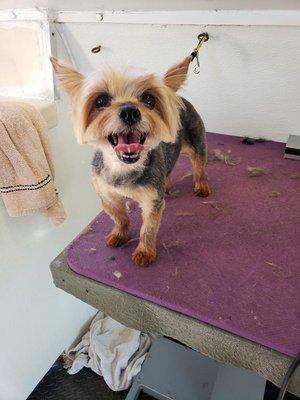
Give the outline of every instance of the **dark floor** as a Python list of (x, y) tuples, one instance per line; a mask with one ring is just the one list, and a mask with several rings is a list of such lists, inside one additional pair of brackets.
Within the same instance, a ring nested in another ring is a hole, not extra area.
[[(109, 389), (102, 377), (100, 377), (89, 369), (84, 368), (78, 373), (70, 376), (62, 366), (61, 360), (57, 360), (57, 361), (48, 372), (28, 398), (27, 400), (125, 400), (128, 391), (118, 392), (114, 392)], [(267, 382), (264, 400), (276, 400), (278, 392), (278, 388), (270, 382)], [(139, 400), (153, 400), (154, 398), (146, 394), (142, 394), (139, 398)], [(300, 400), (298, 397), (288, 394), (287, 394), (284, 400)]]
[[(276, 400), (279, 390), (276, 386), (271, 383), (272, 382), (267, 381), (265, 395), (264, 400)], [(299, 400), (300, 398), (289, 393), (287, 393), (284, 399), (285, 400)]]
[[(119, 392), (114, 392), (108, 388), (102, 377), (100, 377), (92, 371), (90, 369), (84, 368), (78, 373), (74, 375), (69, 375), (62, 365), (62, 361), (58, 360), (56, 362), (44, 377), (27, 399), (28, 400), (121, 400), (126, 399), (127, 391)], [(139, 398), (139, 400), (151, 400), (154, 398), (143, 393)]]

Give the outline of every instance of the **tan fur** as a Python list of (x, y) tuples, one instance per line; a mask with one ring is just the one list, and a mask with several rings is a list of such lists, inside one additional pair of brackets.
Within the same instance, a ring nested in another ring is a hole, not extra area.
[(95, 190), (99, 195), (102, 201), (102, 205), (104, 210), (111, 218), (115, 223), (115, 225), (111, 233), (106, 236), (106, 243), (113, 247), (117, 247), (123, 244), (128, 240), (129, 220), (125, 203), (125, 200), (123, 196), (115, 192), (113, 187), (109, 187), (108, 185), (101, 185), (101, 180), (98, 180), (96, 176), (93, 176), (92, 180)]
[(59, 61), (54, 57), (49, 57), (59, 82), (67, 92), (69, 94), (72, 96), (75, 96), (77, 92), (81, 89), (84, 79), (83, 75), (77, 71), (73, 68), (64, 63)]
[[(191, 58), (187, 58), (170, 69), (162, 79), (151, 73), (142, 73), (135, 69), (130, 69), (123, 71), (103, 68), (101, 72), (97, 72), (84, 76), (71, 67), (51, 57), (52, 64), (61, 85), (70, 95), (72, 102), (72, 113), (74, 129), (79, 143), (88, 143), (101, 150), (105, 164), (109, 166), (110, 174), (118, 176), (142, 168), (148, 151), (157, 146), (161, 141), (175, 143), (180, 126), (180, 111), (183, 106), (183, 102), (176, 92), (184, 83)], [(110, 185), (104, 170), (101, 174), (92, 176), (93, 184), (102, 201), (104, 211), (111, 217), (115, 224), (113, 229), (106, 237), (106, 244), (115, 247), (123, 244), (129, 239), (129, 220), (124, 199), (129, 198), (139, 203), (142, 210), (143, 223), (140, 232), (140, 241), (132, 257), (133, 261), (140, 266), (146, 266), (156, 258), (156, 238), (164, 207), (164, 201), (159, 199), (156, 189), (146, 186)], [(145, 151), (141, 153), (140, 159), (134, 165), (121, 163), (118, 159), (111, 145), (107, 139), (110, 134), (122, 132), (127, 129), (119, 118), (120, 107), (125, 103), (131, 103), (137, 106), (141, 114), (141, 120), (135, 124), (134, 130), (146, 135), (147, 139), (144, 145)], [(193, 154), (191, 157), (195, 172), (195, 190), (203, 191), (200, 186), (204, 184), (204, 175), (199, 168), (204, 164)], [(104, 92), (109, 94), (111, 100), (108, 106), (101, 108), (96, 107), (95, 102), (98, 96)], [(152, 110), (141, 101), (142, 94), (147, 91), (154, 95), (156, 102)], [(166, 189), (170, 189), (170, 177), (166, 181)]]
[[(71, 67), (51, 56), (50, 60), (56, 73), (61, 86), (65, 88), (72, 98), (72, 108), (73, 122), (77, 139), (80, 144), (88, 143), (102, 145), (110, 133), (117, 132), (123, 129), (118, 114), (119, 105), (126, 102), (138, 104), (143, 117), (135, 129), (148, 133), (147, 147), (154, 147), (160, 142), (175, 142), (180, 122), (180, 109), (183, 105), (181, 100), (174, 90), (153, 74), (145, 74), (141, 75), (131, 74), (130, 70), (123, 72), (111, 69), (103, 69), (102, 73), (93, 73), (85, 77)], [(100, 111), (94, 107), (95, 98), (103, 91), (109, 92), (113, 100), (111, 106)], [(156, 101), (155, 110), (150, 110), (140, 102), (140, 97), (145, 90), (149, 90), (155, 95)]]
[(181, 148), (181, 153), (187, 155), (190, 159), (192, 164), (194, 183), (194, 191), (197, 195), (201, 197), (205, 197), (209, 196), (211, 192), (207, 178), (205, 173), (205, 169), (206, 159), (200, 156), (194, 149), (195, 148), (185, 145)]
[(171, 190), (172, 186), (172, 182), (171, 177), (170, 175), (166, 177), (165, 188), (166, 195), (167, 194), (169, 194)]
[(176, 92), (179, 88), (181, 88), (186, 79), (187, 74), (188, 70), (191, 60), (191, 56), (186, 57), (186, 58), (169, 69), (165, 75), (164, 80), (165, 84), (169, 87)]
[(140, 233), (140, 240), (138, 246), (134, 252), (132, 258), (135, 263), (140, 266), (147, 266), (156, 259), (156, 238), (159, 227), (161, 220), (164, 207), (164, 202), (158, 210), (153, 207), (153, 202), (146, 198), (144, 200), (141, 204), (143, 221)]
[(94, 188), (102, 200), (104, 211), (115, 221), (115, 226), (110, 234), (106, 238), (107, 244), (116, 247), (121, 245), (128, 240), (129, 220), (124, 202), (124, 198), (130, 198), (139, 203), (142, 210), (143, 221), (140, 233), (140, 241), (138, 246), (133, 255), (133, 260), (137, 265), (146, 266), (156, 258), (156, 235), (159, 227), (164, 206), (164, 202), (158, 209), (154, 206), (157, 194), (155, 189), (148, 187), (115, 187), (106, 183), (101, 177), (94, 175), (93, 180)]
[(127, 242), (128, 239), (129, 221), (125, 204), (124, 199), (111, 193), (109, 198), (103, 198), (102, 203), (104, 211), (112, 218), (115, 223), (115, 226), (110, 234), (106, 238), (106, 243), (113, 247), (117, 247)]

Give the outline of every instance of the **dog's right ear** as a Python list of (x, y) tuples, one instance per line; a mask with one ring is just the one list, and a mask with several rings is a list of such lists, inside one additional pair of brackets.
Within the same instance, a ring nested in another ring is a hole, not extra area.
[(55, 57), (51, 56), (50, 59), (58, 80), (61, 86), (65, 89), (68, 94), (72, 96), (79, 90), (82, 85), (84, 78), (84, 76), (72, 67), (57, 60)]
[(59, 61), (54, 57), (50, 57), (51, 62), (59, 83), (66, 91), (70, 95), (72, 99), (72, 116), (74, 128), (77, 140), (79, 144), (83, 144), (87, 142), (85, 136), (83, 116), (82, 112), (77, 111), (82, 109), (77, 104), (80, 97), (80, 90), (83, 84), (84, 80), (84, 76), (72, 67)]

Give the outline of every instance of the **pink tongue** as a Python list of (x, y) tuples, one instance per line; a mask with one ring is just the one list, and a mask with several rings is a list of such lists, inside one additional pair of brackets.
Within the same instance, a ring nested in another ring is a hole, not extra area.
[(134, 153), (142, 151), (144, 148), (143, 144), (138, 143), (138, 137), (136, 133), (135, 132), (131, 132), (131, 133), (123, 135), (118, 135), (118, 145), (113, 149), (118, 152), (120, 151), (130, 153)]
[(142, 151), (144, 148), (144, 146), (143, 145), (139, 143), (135, 143), (127, 144), (123, 143), (125, 144), (119, 144), (113, 148), (117, 152), (121, 152), (119, 151), (130, 153), (134, 153)]

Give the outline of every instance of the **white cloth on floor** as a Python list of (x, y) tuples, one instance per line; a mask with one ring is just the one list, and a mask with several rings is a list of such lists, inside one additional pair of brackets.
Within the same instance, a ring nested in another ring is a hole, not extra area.
[(116, 321), (109, 317), (105, 317), (104, 313), (99, 311), (92, 322), (88, 331), (82, 338), (79, 344), (74, 348), (69, 350), (65, 355), (65, 367), (68, 368), (68, 373), (72, 375), (77, 373), (84, 367), (90, 368), (96, 373), (103, 377), (108, 386), (115, 391), (119, 391), (127, 389), (131, 384), (134, 377), (140, 372), (141, 366), (145, 358), (154, 336), (129, 328)]

